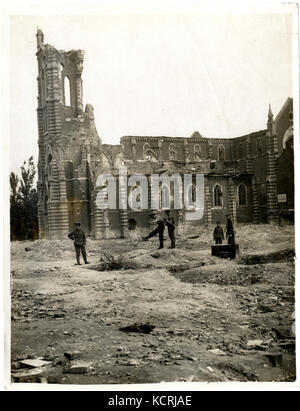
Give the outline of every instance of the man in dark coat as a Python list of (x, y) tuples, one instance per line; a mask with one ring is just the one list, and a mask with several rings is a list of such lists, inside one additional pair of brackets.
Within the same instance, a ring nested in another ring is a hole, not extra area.
[(228, 239), (228, 244), (233, 245), (231, 244), (235, 244), (235, 236), (233, 226), (233, 224), (231, 220), (230, 215), (226, 215), (227, 220), (226, 227), (226, 236)]
[(147, 241), (148, 239), (157, 235), (158, 233), (159, 237), (159, 241), (160, 245), (159, 244), (159, 249), (161, 249), (164, 247), (163, 242), (163, 235), (165, 227), (164, 221), (160, 218), (157, 221), (157, 227), (149, 234), (145, 237), (143, 237), (143, 241)]
[(224, 240), (224, 234), (223, 229), (220, 225), (220, 223), (221, 222), (217, 221), (217, 224), (214, 230), (213, 237), (214, 242), (215, 240), (215, 244), (222, 244), (222, 240)]
[(165, 212), (167, 216), (166, 220), (165, 218), (164, 220), (168, 228), (168, 231), (169, 237), (171, 241), (171, 247), (169, 248), (175, 248), (175, 222), (173, 217), (171, 216), (170, 211), (171, 210), (166, 210)]
[(81, 252), (85, 263), (86, 264), (90, 264), (87, 260), (85, 245), (86, 247), (86, 238), (85, 234), (81, 228), (81, 226), (80, 222), (76, 222), (75, 225), (75, 230), (68, 234), (69, 238), (74, 241), (74, 243), (76, 254), (77, 265), (81, 265), (80, 262), (80, 254)]

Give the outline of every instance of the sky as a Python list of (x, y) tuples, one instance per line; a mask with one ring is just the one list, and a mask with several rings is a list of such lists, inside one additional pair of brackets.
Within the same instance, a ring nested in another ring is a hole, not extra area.
[(196, 130), (204, 137), (221, 138), (236, 137), (266, 128), (268, 108), (270, 103), (275, 116), (288, 97), (293, 97), (292, 49), (292, 14), (197, 14), (126, 14), (31, 15), (11, 16), (9, 30), (9, 117), (10, 169), (18, 173), (23, 162), (33, 155), (36, 163), (38, 159), (38, 139), (36, 109), (37, 105), (37, 85), (36, 34), (37, 26), (44, 31), (45, 42), (60, 50), (83, 49), (85, 53), (83, 77), (83, 104), (93, 104), (97, 131), (104, 144), (118, 144), (121, 136), (128, 135), (169, 136), (189, 137)]

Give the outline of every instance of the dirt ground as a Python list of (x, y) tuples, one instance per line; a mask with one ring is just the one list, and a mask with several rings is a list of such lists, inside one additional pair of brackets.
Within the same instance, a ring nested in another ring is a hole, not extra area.
[[(211, 256), (210, 246), (211, 230), (203, 229), (177, 238), (177, 249), (157, 250), (158, 238), (143, 243), (134, 238), (127, 240), (88, 240), (87, 248), (90, 265), (76, 266), (74, 248), (70, 240), (43, 240), (11, 243), (11, 293), (12, 301), (11, 324), (11, 361), (12, 381), (69, 384), (111, 384), (152, 383), (178, 381), (295, 381), (295, 342), (293, 330), (294, 296), (294, 234), (292, 226), (281, 227), (266, 225), (240, 225), (236, 228), (241, 257), (232, 261)], [(149, 333), (119, 330), (135, 323), (155, 326)], [(35, 358), (36, 364), (21, 361)]]

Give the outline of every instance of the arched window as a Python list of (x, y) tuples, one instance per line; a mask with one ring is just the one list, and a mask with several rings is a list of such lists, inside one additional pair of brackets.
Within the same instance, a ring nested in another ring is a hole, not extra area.
[(199, 160), (201, 157), (201, 149), (199, 144), (196, 144), (194, 147), (194, 158), (195, 160)]
[(52, 175), (52, 155), (50, 152), (47, 157), (47, 166), (48, 176), (51, 177)]
[(239, 205), (246, 205), (247, 203), (247, 192), (246, 188), (244, 184), (241, 184), (238, 189), (238, 193)]
[(263, 152), (262, 143), (261, 139), (258, 139), (257, 142), (257, 150), (258, 156), (262, 156)]
[(143, 156), (144, 160), (155, 161), (159, 160), (158, 159), (156, 154), (153, 149), (151, 149), (149, 144), (147, 143), (145, 143), (143, 147)]
[(214, 188), (214, 206), (221, 207), (222, 207), (223, 203), (222, 198), (223, 195), (221, 186), (217, 184)]
[(224, 161), (225, 155), (225, 150), (223, 145), (219, 145), (218, 148), (218, 159), (222, 161), (223, 159)]
[(64, 79), (64, 104), (67, 106), (71, 106), (71, 100), (70, 85), (70, 81), (68, 76), (65, 76)]

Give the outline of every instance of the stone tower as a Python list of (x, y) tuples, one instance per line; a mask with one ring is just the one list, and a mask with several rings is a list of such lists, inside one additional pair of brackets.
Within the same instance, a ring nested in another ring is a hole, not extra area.
[(38, 105), (37, 109), (39, 157), (38, 164), (38, 207), (39, 233), (40, 237), (61, 237), (72, 229), (75, 221), (79, 220), (86, 231), (91, 234), (94, 229), (94, 181), (101, 166), (101, 141), (98, 136), (94, 122), (93, 106), (87, 104), (83, 113), (82, 92), (82, 77), (84, 52), (82, 50), (58, 51), (52, 46), (44, 43), (44, 34), (39, 28), (36, 35), (37, 39), (38, 80)]

